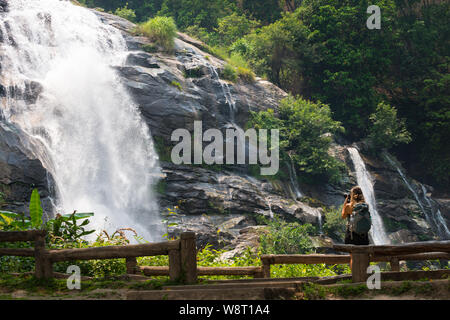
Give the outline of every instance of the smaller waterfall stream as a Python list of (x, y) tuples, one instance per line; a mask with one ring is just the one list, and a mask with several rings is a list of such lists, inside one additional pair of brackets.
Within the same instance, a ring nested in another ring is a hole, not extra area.
[(218, 73), (216, 68), (210, 64), (208, 62), (207, 64), (208, 68), (210, 69), (212, 78), (217, 81), (220, 85), (227, 104), (229, 107), (229, 115), (231, 124), (235, 127), (237, 126), (235, 122), (236, 103), (232, 96), (230, 88), (227, 83), (221, 81)]
[(441, 213), (439, 209), (435, 210), (432, 203), (430, 199), (427, 195), (427, 191), (424, 185), (421, 184), (422, 197), (427, 204), (423, 203), (419, 196), (419, 193), (415, 190), (413, 186), (408, 180), (403, 172), (400, 168), (391, 158), (388, 154), (385, 154), (385, 157), (390, 164), (394, 167), (399, 174), (406, 186), (412, 193), (418, 205), (423, 213), (428, 224), (436, 229), (438, 235), (442, 238), (446, 239), (450, 239), (450, 232)]
[(374, 191), (373, 186), (372, 178), (370, 174), (367, 170), (363, 161), (357, 149), (353, 147), (349, 147), (348, 150), (351, 158), (354, 164), (357, 178), (357, 183), (361, 188), (366, 201), (368, 203), (372, 221), (372, 227), (370, 231), (370, 234), (375, 245), (387, 244), (391, 242), (385, 232), (382, 220), (377, 210), (375, 195)]
[(300, 190), (298, 183), (298, 179), (296, 174), (294, 165), (292, 160), (291, 158), (290, 162), (286, 162), (286, 164), (288, 169), (290, 181), (292, 186), (295, 198), (294, 200), (298, 200), (299, 198), (303, 197), (303, 195)]

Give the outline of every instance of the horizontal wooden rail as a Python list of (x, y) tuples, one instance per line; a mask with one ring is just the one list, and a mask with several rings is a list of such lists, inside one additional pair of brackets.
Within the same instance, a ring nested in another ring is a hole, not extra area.
[(35, 249), (31, 248), (0, 248), (0, 256), (13, 256), (30, 257), (34, 257), (35, 255)]
[(450, 241), (430, 241), (428, 242), (420, 242), (410, 243), (395, 245), (334, 245), (333, 249), (344, 252), (367, 253), (371, 254), (388, 256), (401, 255), (435, 252), (445, 252), (450, 253)]
[(350, 262), (350, 255), (344, 255), (322, 254), (293, 254), (291, 255), (262, 255), (261, 259), (263, 263), (274, 264), (323, 264), (321, 263), (330, 264), (346, 264)]
[[(428, 242), (420, 242), (395, 245), (364, 245), (360, 246), (352, 245), (335, 245), (332, 247), (336, 250), (350, 253), (352, 258), (352, 278), (353, 282), (365, 282), (368, 276), (367, 269), (371, 261), (378, 259), (389, 259), (392, 271), (399, 271), (399, 260), (413, 260), (421, 257), (423, 260), (434, 259), (438, 256), (442, 256), (442, 253), (450, 253), (450, 241), (430, 241)], [(444, 259), (449, 257), (443, 255)]]
[(11, 242), (30, 241), (34, 241), (39, 237), (45, 236), (46, 235), (46, 231), (42, 230), (32, 230), (28, 231), (1, 231), (0, 234), (0, 242)]
[[(450, 253), (433, 252), (431, 253), (425, 253), (413, 254), (403, 255), (393, 256), (399, 261), (411, 261), (418, 260), (416, 261), (433, 260), (450, 260)], [(374, 255), (376, 256), (371, 256), (370, 261), (375, 262), (389, 262), (391, 261), (393, 257), (392, 256), (378, 255)]]
[(180, 250), (180, 240), (166, 241), (168, 242), (120, 246), (111, 246), (88, 248), (72, 249), (52, 250), (48, 251), (48, 257), (52, 262), (63, 261), (82, 260), (105, 259), (127, 258), (145, 256), (168, 255), (170, 250)]
[[(212, 275), (221, 276), (231, 276), (235, 275), (260, 277), (262, 272), (262, 267), (257, 267), (251, 266), (249, 267), (197, 267), (197, 274), (200, 276), (214, 276)], [(147, 276), (169, 276), (169, 267), (165, 266), (140, 266), (139, 269)]]

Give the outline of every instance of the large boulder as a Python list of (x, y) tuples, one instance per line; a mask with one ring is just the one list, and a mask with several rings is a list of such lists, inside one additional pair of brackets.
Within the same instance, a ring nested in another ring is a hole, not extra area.
[(28, 208), (28, 202), (33, 188), (38, 188), (45, 208), (49, 212), (53, 211), (50, 202), (50, 198), (49, 185), (51, 185), (52, 178), (36, 155), (37, 149), (36, 147), (37, 141), (33, 141), (22, 131), (13, 125), (4, 121), (0, 121), (0, 191), (4, 194), (5, 200), (2, 209), (21, 212), (27, 212)]

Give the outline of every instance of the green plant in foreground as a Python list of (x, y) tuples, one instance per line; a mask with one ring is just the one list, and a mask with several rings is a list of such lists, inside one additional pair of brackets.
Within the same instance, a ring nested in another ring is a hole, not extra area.
[(33, 189), (30, 201), (29, 208), (30, 213), (31, 225), (34, 228), (40, 228), (43, 222), (42, 218), (43, 214), (43, 210), (41, 206), (41, 203), (39, 194), (37, 189)]

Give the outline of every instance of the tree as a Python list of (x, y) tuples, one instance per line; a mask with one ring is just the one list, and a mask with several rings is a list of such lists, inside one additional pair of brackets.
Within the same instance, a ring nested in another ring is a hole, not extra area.
[(396, 109), (388, 104), (382, 102), (378, 104), (375, 114), (374, 112), (370, 117), (372, 124), (368, 138), (372, 142), (372, 146), (376, 149), (388, 149), (400, 143), (411, 143), (411, 134), (407, 131), (404, 119), (398, 119)]
[(328, 153), (328, 150), (332, 141), (332, 134), (344, 131), (339, 122), (332, 120), (330, 107), (319, 102), (315, 103), (303, 99), (299, 97), (289, 96), (280, 102), (278, 110), (278, 115), (271, 109), (252, 114), (252, 118), (249, 123), (249, 126), (259, 129), (280, 129), (280, 159), (283, 161), (293, 161), (299, 177), (302, 181), (318, 183), (329, 180), (336, 182), (340, 177), (340, 171), (342, 164)]
[(126, 5), (122, 8), (117, 8), (114, 14), (118, 16), (128, 20), (132, 22), (134, 22), (136, 18), (136, 15), (134, 10), (128, 8), (128, 3), (126, 3)]
[(218, 26), (216, 30), (220, 38), (222, 45), (228, 46), (252, 31), (254, 29), (259, 26), (258, 22), (254, 20), (250, 20), (244, 15), (240, 15), (234, 12), (232, 14), (218, 19)]

